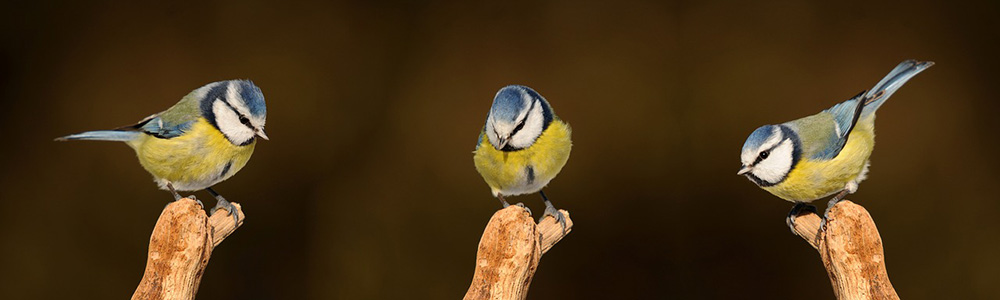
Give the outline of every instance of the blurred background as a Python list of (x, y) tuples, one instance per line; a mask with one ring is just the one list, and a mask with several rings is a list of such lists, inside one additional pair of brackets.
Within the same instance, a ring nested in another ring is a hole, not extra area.
[[(498, 204), (474, 168), (471, 153), (497, 88), (514, 83), (535, 87), (573, 128), (574, 147), (569, 163), (545, 191), (558, 207), (569, 210), (576, 225), (572, 233), (543, 258), (531, 287), (530, 299), (834, 299), (817, 252), (788, 230), (783, 219), (791, 206), (736, 175), (742, 143), (754, 128), (816, 113), (871, 87), (903, 59), (933, 60), (938, 64), (908, 82), (880, 111), (870, 177), (851, 198), (868, 208), (880, 228), (892, 283), (905, 299), (995, 299), (1000, 296), (1000, 204), (993, 189), (1000, 182), (997, 133), (998, 7), (996, 0), (951, 5), (932, 0), (873, 3), (869, 1), (737, 3), (726, 1), (623, 1), (612, 3), (571, 1), (487, 3), (399, 1), (288, 2), (279, 4), (254, 1), (120, 3), (107, 1), (5, 1), (0, 12), (0, 123), (5, 142), (0, 155), (0, 299), (127, 299), (143, 274), (149, 235), (170, 194), (158, 189), (125, 144), (105, 142), (53, 143), (55, 136), (130, 124), (170, 106), (194, 88), (216, 80), (250, 78), (262, 88), (267, 100), (269, 141), (261, 142), (247, 167), (216, 190), (244, 207), (247, 223), (215, 250), (201, 285), (199, 299), (456, 299), (463, 296), (472, 278), (478, 239)], [(510, 199), (528, 204), (539, 217), (544, 207), (536, 194)], [(207, 192), (195, 194), (214, 206)]]

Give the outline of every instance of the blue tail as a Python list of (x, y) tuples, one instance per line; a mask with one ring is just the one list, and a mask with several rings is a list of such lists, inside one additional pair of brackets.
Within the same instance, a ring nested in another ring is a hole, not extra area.
[(862, 99), (867, 99), (861, 115), (869, 115), (875, 112), (892, 94), (906, 83), (910, 79), (922, 71), (935, 64), (929, 61), (920, 62), (915, 60), (906, 60), (898, 65), (870, 90), (866, 93)]
[(89, 140), (112, 141), (129, 141), (138, 137), (143, 133), (136, 131), (101, 130), (103, 131), (90, 131), (66, 136), (54, 139), (57, 141), (80, 140)]

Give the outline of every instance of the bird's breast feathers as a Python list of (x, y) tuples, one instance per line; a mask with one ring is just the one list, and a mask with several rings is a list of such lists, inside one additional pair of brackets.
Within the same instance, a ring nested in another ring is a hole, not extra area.
[(178, 190), (190, 191), (204, 189), (229, 178), (245, 166), (254, 149), (255, 142), (242, 146), (234, 145), (217, 129), (211, 125), (203, 118), (198, 118), (188, 130), (179, 136), (167, 139), (145, 135), (141, 138), (129, 143), (135, 149), (140, 162), (145, 169), (153, 175), (161, 188), (165, 188), (166, 182), (170, 182)]
[(494, 195), (500, 194), (510, 196), (537, 192), (556, 176), (568, 160), (572, 146), (571, 137), (571, 129), (567, 124), (559, 120), (554, 120), (532, 145), (524, 149), (513, 151), (503, 151), (497, 150), (492, 146), (487, 138), (482, 138), (474, 154), (474, 160), (476, 168), (490, 187)]
[(769, 192), (788, 201), (799, 202), (808, 202), (828, 196), (843, 190), (849, 182), (860, 181), (874, 146), (874, 135), (873, 126), (869, 123), (861, 122), (852, 131), (846, 144), (837, 156), (831, 159), (827, 160), (806, 156), (791, 170), (785, 180), (776, 185), (763, 188)]

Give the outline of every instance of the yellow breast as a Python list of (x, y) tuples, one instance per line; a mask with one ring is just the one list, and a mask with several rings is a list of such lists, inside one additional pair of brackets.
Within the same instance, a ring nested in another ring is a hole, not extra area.
[(135, 149), (141, 165), (155, 178), (163, 189), (168, 181), (178, 190), (188, 191), (204, 189), (229, 178), (245, 166), (252, 154), (256, 141), (244, 146), (233, 145), (222, 133), (207, 122), (204, 118), (200, 118), (183, 135), (169, 139), (162, 139), (146, 135), (128, 144)]
[(524, 149), (507, 152), (496, 150), (485, 136), (474, 153), (474, 160), (476, 168), (490, 187), (494, 196), (499, 195), (511, 196), (537, 192), (556, 176), (567, 162), (572, 147), (570, 126), (559, 120), (554, 120), (532, 145)]
[(788, 201), (799, 202), (808, 202), (828, 196), (843, 190), (848, 183), (857, 180), (865, 169), (874, 146), (874, 139), (873, 122), (859, 122), (851, 133), (845, 146), (837, 156), (830, 160), (813, 160), (804, 157), (792, 170), (783, 182), (776, 185), (763, 188), (769, 192)]

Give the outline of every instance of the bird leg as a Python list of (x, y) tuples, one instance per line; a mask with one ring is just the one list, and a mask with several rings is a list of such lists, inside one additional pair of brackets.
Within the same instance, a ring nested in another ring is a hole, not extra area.
[(239, 218), (236, 207), (219, 194), (210, 187), (205, 189), (207, 191), (217, 200), (216, 206), (211, 210), (211, 214), (214, 214), (217, 209), (222, 209), (228, 212), (233, 218), (235, 223), (239, 224)]
[(793, 207), (788, 214), (786, 218), (786, 223), (789, 227), (791, 229), (792, 233), (797, 235), (795, 228), (795, 220), (798, 214), (804, 209), (810, 211), (814, 213), (817, 211), (815, 206), (804, 202), (795, 202)]
[[(504, 198), (501, 194), (498, 194), (497, 197), (501, 202), (503, 206), (503, 208), (506, 208), (510, 206), (510, 205)], [(531, 210), (522, 203), (520, 202), (515, 204), (515, 206), (518, 206), (524, 209), (530, 214), (531, 214)]]
[(850, 192), (846, 189), (841, 191), (828, 201), (828, 204), (824, 212), (820, 225), (820, 231), (825, 230), (826, 223), (827, 221), (828, 215), (832, 207), (833, 207), (845, 198)]
[(539, 222), (547, 216), (553, 216), (561, 225), (564, 232), (566, 231), (567, 225), (565, 217), (559, 210), (555, 208), (553, 204), (549, 201), (544, 192), (540, 190), (539, 193), (543, 200), (546, 207), (544, 212), (542, 216), (539, 220)]
[(501, 203), (503, 208), (506, 208), (510, 206), (510, 204), (504, 199), (503, 195), (499, 194), (497, 194), (497, 198)]
[(166, 186), (170, 192), (171, 192), (175, 199), (175, 201), (179, 200), (183, 198), (175, 189), (169, 181), (168, 183), (167, 181)]
[[(174, 202), (183, 198), (175, 189), (172, 185), (171, 183), (167, 182), (166, 186), (173, 195), (175, 199)], [(186, 198), (189, 198), (195, 201), (202, 207), (204, 207), (204, 204), (193, 195), (190, 195)]]

